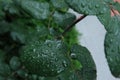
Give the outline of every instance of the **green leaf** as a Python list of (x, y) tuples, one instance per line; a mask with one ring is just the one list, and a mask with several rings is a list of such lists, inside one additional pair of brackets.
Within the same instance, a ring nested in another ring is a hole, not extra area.
[(72, 53), (76, 54), (77, 58), (77, 59), (82, 65), (82, 70), (81, 68), (78, 72), (78, 74), (81, 80), (95, 80), (96, 78), (96, 67), (92, 57), (90, 53), (86, 48), (81, 46), (82, 45), (73, 45), (71, 49), (71, 53), (74, 54)]
[(5, 80), (5, 78), (4, 77), (0, 75), (0, 80)]
[[(5, 11), (3, 12), (7, 12), (7, 15), (14, 14), (20, 15), (20, 13), (18, 7), (16, 7), (12, 0), (8, 0), (8, 2), (6, 1), (1, 1), (3, 2), (2, 5), (2, 9)], [(15, 17), (15, 16), (14, 15), (14, 17)]]
[(18, 42), (25, 43), (25, 35), (23, 33), (15, 32), (11, 32), (10, 35), (14, 41)]
[(2, 9), (2, 2), (0, 2), (0, 21), (4, 19), (5, 15), (5, 14)]
[(41, 2), (32, 0), (14, 0), (15, 4), (16, 2), (18, 6), (19, 5), (21, 8), (22, 9), (27, 13), (33, 17), (37, 19), (43, 19), (41, 20), (48, 18), (50, 12), (49, 11), (49, 4), (45, 2)]
[(108, 63), (112, 74), (116, 77), (120, 77), (120, 16), (115, 16), (115, 18), (114, 16), (107, 27), (107, 33), (105, 37), (105, 44), (104, 42), (105, 48), (105, 52)]
[(57, 30), (59, 29), (55, 30), (54, 28), (50, 28), (49, 30), (51, 35), (57, 37), (55, 36), (59, 36), (61, 33)]
[(64, 29), (72, 23), (73, 23), (76, 18), (77, 17), (73, 14), (71, 13), (67, 13), (63, 14), (65, 13), (55, 12), (53, 16), (54, 18), (55, 23), (56, 23)]
[(106, 10), (109, 10), (105, 12), (105, 13), (97, 15), (97, 16), (99, 20), (105, 27), (106, 29), (106, 27), (109, 23), (109, 22), (111, 19), (111, 13), (109, 8)]
[(5, 55), (4, 51), (0, 50), (0, 62), (3, 62), (5, 59)]
[(43, 41), (47, 39), (45, 38), (49, 38), (50, 37), (51, 39), (50, 32), (48, 29), (48, 27), (47, 29), (44, 25), (40, 26), (38, 25), (34, 28), (29, 28), (28, 31), (28, 35), (26, 35), (26, 39), (27, 43), (30, 42), (29, 39), (30, 40), (32, 41), (31, 42), (37, 40)]
[(12, 26), (8, 23), (4, 21), (0, 21), (0, 34), (6, 33), (6, 32), (10, 31), (10, 26)]
[(61, 11), (66, 12), (69, 8), (67, 4), (66, 5), (65, 0), (51, 0), (51, 2), (56, 9)]
[[(97, 15), (97, 16), (100, 21), (105, 27), (107, 30), (107, 27), (111, 19), (111, 10), (108, 6), (108, 10), (107, 8), (108, 11), (102, 14)], [(118, 10), (120, 13), (120, 3), (116, 2), (111, 2), (111, 7), (114, 9)], [(110, 4), (109, 0), (108, 1)], [(107, 3), (107, 0), (106, 1)]]
[(16, 70), (20, 68), (21, 64), (19, 58), (15, 56), (13, 56), (10, 60), (9, 64), (10, 64), (11, 69)]
[(80, 61), (76, 60), (72, 60), (72, 68), (76, 70), (80, 70), (82, 67), (82, 63), (81, 65)]
[[(10, 36), (11, 36), (13, 40), (20, 43), (24, 43), (25, 44), (30, 42), (31, 39), (31, 41), (34, 40), (32, 41), (40, 39), (44, 40), (45, 37), (46, 39), (48, 35), (50, 35), (48, 28), (47, 29), (44, 25), (40, 25), (40, 22), (38, 26), (37, 24), (31, 27), (32, 26), (25, 25), (30, 22), (24, 23), (24, 19), (21, 19), (15, 22), (14, 23), (11, 28)], [(20, 20), (21, 22), (22, 23), (19, 22)]]
[(9, 65), (5, 63), (1, 62), (0, 63), (0, 75), (5, 76), (5, 77), (10, 75), (11, 73), (11, 71)]
[(113, 4), (114, 9), (115, 9), (120, 12), (120, 3), (116, 2)]
[(23, 46), (23, 49), (21, 53), (21, 60), (25, 66), (29, 71), (31, 73), (36, 74), (42, 76), (55, 76), (59, 74), (68, 68), (69, 64), (69, 59), (67, 58), (67, 54), (68, 52), (67, 47), (63, 42), (54, 40), (47, 40), (44, 42), (36, 41), (30, 44), (25, 46), (24, 48)]
[[(105, 2), (107, 1), (103, 0), (99, 1), (100, 0), (66, 0), (66, 1), (71, 8), (79, 13), (89, 15), (87, 14), (92, 15), (102, 14), (106, 12), (107, 12), (107, 8), (108, 6)], [(111, 0), (111, 1), (112, 1), (113, 0)]]
[(26, 73), (27, 72), (21, 69), (16, 72), (18, 76), (22, 78), (25, 78), (29, 75)]
[(34, 32), (37, 37), (39, 36), (40, 37), (46, 36), (50, 34), (48, 28), (47, 28), (44, 26), (38, 26), (36, 27)]
[(38, 75), (37, 77), (37, 75), (32, 75), (32, 80), (37, 80)]
[(18, 80), (13, 76), (9, 76), (11, 77), (7, 77), (7, 80)]
[[(28, 31), (29, 33), (28, 26), (23, 25), (25, 24), (19, 23), (13, 23), (10, 31), (10, 35), (13, 40), (20, 43), (25, 43), (26, 41), (26, 36), (28, 36)], [(22, 23), (22, 20), (21, 21)], [(16, 26), (17, 26), (17, 27), (16, 28)]]

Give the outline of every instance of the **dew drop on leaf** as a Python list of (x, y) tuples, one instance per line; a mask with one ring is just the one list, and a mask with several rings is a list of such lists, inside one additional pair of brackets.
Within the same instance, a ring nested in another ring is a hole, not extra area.
[(68, 62), (64, 61), (62, 63), (64, 67), (67, 67), (67, 63)]
[(97, 4), (94, 6), (97, 8), (101, 7)]
[(114, 60), (111, 58), (108, 59), (112, 62)]
[(81, 3), (81, 6), (84, 7), (86, 6), (85, 3)]
[(100, 11), (100, 14), (103, 14), (104, 12), (105, 11)]
[(33, 52), (36, 52), (36, 49), (33, 49)]
[(71, 53), (70, 57), (73, 59), (76, 59), (77, 57), (75, 53)]
[(111, 44), (113, 41), (113, 39), (110, 39)]
[(58, 74), (62, 72), (64, 69), (61, 68), (61, 69), (57, 71)]
[(92, 9), (92, 7), (93, 6), (89, 5), (89, 9)]

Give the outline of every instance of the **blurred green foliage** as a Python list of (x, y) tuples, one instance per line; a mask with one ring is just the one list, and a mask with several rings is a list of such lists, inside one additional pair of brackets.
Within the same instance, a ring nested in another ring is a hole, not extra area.
[[(78, 45), (78, 36), (80, 35), (75, 28), (73, 28), (68, 32), (64, 35), (61, 36), (65, 29), (69, 27), (71, 24), (77, 20), (75, 15), (69, 12), (69, 8), (70, 8), (79, 13), (81, 13), (85, 15), (96, 15), (102, 24), (104, 25), (107, 32), (105, 39), (105, 54), (112, 73), (115, 77), (119, 77), (120, 75), (119, 62), (120, 64), (120, 51), (119, 47), (120, 47), (119, 35), (120, 15), (115, 15), (112, 19), (110, 13), (111, 9), (116, 9), (119, 13), (120, 11), (120, 4), (116, 2), (113, 2), (113, 0), (100, 0), (102, 1), (96, 0), (41, 0), (0, 0), (0, 80), (95, 80), (96, 78), (96, 67), (92, 57), (91, 56), (89, 51), (84, 47), (80, 45)], [(39, 57), (37, 56), (40, 55)]]

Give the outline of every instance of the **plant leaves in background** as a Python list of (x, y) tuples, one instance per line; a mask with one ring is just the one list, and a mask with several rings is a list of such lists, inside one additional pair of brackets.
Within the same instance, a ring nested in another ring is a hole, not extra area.
[(4, 63), (5, 62), (0, 62), (0, 75), (1, 75), (6, 77), (11, 74), (11, 70), (8, 64)]
[(73, 21), (77, 18), (76, 17), (74, 14), (70, 13), (66, 13), (64, 14), (56, 11), (53, 16), (54, 18), (55, 23), (56, 23), (64, 29), (68, 26), (73, 22), (75, 22)]
[(2, 9), (2, 2), (0, 2), (0, 21), (4, 19), (3, 18), (5, 17), (5, 14)]
[(46, 19), (47, 19), (49, 15), (49, 4), (45, 2), (41, 2), (32, 0), (14, 0), (15, 3), (20, 6), (22, 10), (23, 10), (27, 13), (33, 17), (37, 19), (43, 19), (41, 20)]
[(79, 75), (80, 79), (81, 80), (96, 80), (96, 67), (92, 57), (90, 53), (86, 48), (81, 46), (82, 45), (76, 45), (78, 44), (74, 45), (73, 45), (71, 49), (71, 54), (77, 55), (76, 56), (76, 60), (78, 60), (82, 65), (82, 69), (80, 70), (78, 70), (77, 74)]
[(116, 77), (120, 77), (120, 16), (114, 16), (111, 20), (107, 28), (107, 33), (105, 37), (105, 41), (104, 46), (105, 44), (105, 50), (106, 56), (108, 63), (109, 66), (112, 74)]
[(0, 21), (0, 34), (6, 33), (6, 32), (10, 31), (10, 26), (12, 26), (8, 23), (4, 21)]
[(4, 77), (0, 75), (0, 80), (5, 80), (5, 78)]
[(22, 78), (26, 78), (28, 75), (26, 71), (21, 69), (20, 70), (16, 70), (18, 71), (16, 72), (18, 76)]
[(5, 58), (5, 54), (0, 48), (0, 62), (3, 62)]
[(16, 70), (20, 68), (21, 64), (21, 63), (18, 57), (14, 56), (10, 59), (9, 65), (10, 64), (11, 69)]

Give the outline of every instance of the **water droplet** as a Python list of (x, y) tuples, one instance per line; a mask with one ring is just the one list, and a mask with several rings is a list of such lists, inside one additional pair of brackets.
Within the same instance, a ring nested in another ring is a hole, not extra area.
[(50, 66), (48, 63), (47, 67), (49, 68)]
[(85, 11), (85, 14), (88, 15), (90, 13), (87, 11)]
[(105, 11), (100, 11), (100, 14), (103, 14), (104, 12)]
[(116, 56), (116, 61), (118, 61), (119, 63), (120, 59), (119, 56)]
[(101, 7), (97, 4), (94, 6), (97, 8)]
[(104, 9), (98, 13), (103, 14), (108, 11), (107, 10), (106, 8), (102, 8)]
[(62, 72), (64, 70), (62, 69), (61, 69), (57, 71), (58, 74)]
[(55, 61), (58, 61), (57, 57), (56, 59), (55, 57)]
[(111, 58), (108, 59), (112, 62), (114, 60)]
[(50, 62), (51, 63), (53, 63), (52, 59)]
[(44, 53), (49, 53), (49, 51), (47, 50), (45, 50)]
[(40, 57), (39, 53), (37, 57)]
[(113, 42), (113, 39), (110, 39), (110, 42)]
[(118, 53), (120, 53), (120, 46), (118, 46)]
[(103, 11), (106, 12), (108, 10), (105, 8), (103, 8)]
[(67, 63), (68, 62), (64, 61), (62, 63), (64, 67), (67, 67)]
[(116, 30), (115, 35), (117, 36), (119, 34), (119, 30), (120, 29)]
[(33, 56), (32, 58), (34, 59), (36, 57)]
[(49, 48), (50, 47), (53, 46), (49, 43), (47, 44)]
[(54, 71), (54, 69), (51, 70)]
[(45, 45), (46, 43), (48, 47), (51, 47), (52, 45), (50, 40), (46, 40), (45, 43)]
[(75, 53), (71, 53), (70, 57), (73, 59), (76, 59), (77, 57)]
[(81, 3), (81, 6), (84, 7), (86, 6), (85, 3)]
[(89, 5), (89, 9), (92, 9), (92, 7), (93, 6)]
[(53, 52), (50, 53), (52, 57), (54, 54)]
[(60, 48), (62, 46), (60, 45), (62, 44), (58, 43), (56, 48)]
[(45, 57), (48, 55), (43, 54), (40, 56)]
[(33, 49), (33, 52), (36, 52), (36, 49)]
[(36, 61), (39, 62), (39, 60)]

